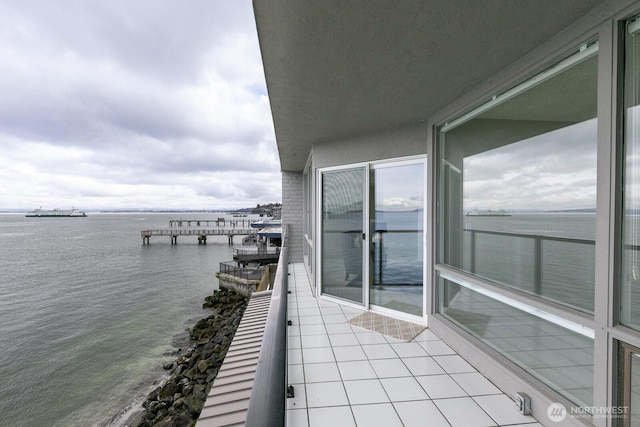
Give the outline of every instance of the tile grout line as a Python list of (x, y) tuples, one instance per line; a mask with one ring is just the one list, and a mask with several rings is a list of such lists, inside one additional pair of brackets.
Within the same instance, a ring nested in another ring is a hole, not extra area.
[[(464, 396), (460, 396), (437, 399), (433, 399), (424, 388), (421, 383), (417, 381), (416, 376), (405, 362), (405, 359), (410, 358), (422, 358), (418, 355), (411, 357), (403, 358), (398, 352), (394, 345), (399, 343), (397, 340), (393, 341), (389, 341), (386, 336), (383, 336), (386, 342), (391, 348), (395, 356), (388, 359), (398, 359), (401, 361), (402, 365), (410, 374), (410, 378), (413, 378), (418, 384), (428, 398), (425, 400), (432, 403), (437, 412), (449, 423), (449, 420), (434, 401), (442, 400), (459, 399), (461, 398), (468, 399), (480, 408), (483, 413), (492, 421), (499, 425), (494, 418), (490, 415), (476, 398), (481, 398), (487, 396), (500, 396), (504, 395), (508, 398), (503, 392), (498, 389), (495, 393), (471, 395), (459, 380), (458, 382), (453, 375), (456, 374), (474, 374), (483, 375), (471, 366), (474, 370), (467, 372), (449, 372), (442, 364), (443, 358), (450, 356), (455, 356), (462, 357), (453, 350), (454, 354), (447, 354), (437, 355), (431, 354), (423, 344), (433, 341), (447, 344), (434, 334), (435, 339), (429, 339), (425, 338), (421, 341), (417, 341), (416, 338), (424, 332), (421, 331), (408, 341), (403, 341), (409, 343), (414, 342), (419, 345), (426, 353), (425, 357), (428, 357), (433, 360), (438, 367), (443, 370), (446, 377), (463, 390)], [(321, 306), (317, 304), (320, 314), (324, 331), (321, 335), (327, 337), (329, 347), (333, 356), (335, 365), (347, 400), (352, 416), (355, 422), (355, 414), (353, 411), (353, 406), (359, 406), (357, 405), (353, 405), (346, 390), (345, 383), (346, 381), (341, 370), (340, 370), (334, 347), (348, 347), (346, 346), (337, 346), (331, 341), (325, 320), (325, 316), (329, 316), (333, 314), (324, 314)], [(364, 344), (358, 336), (359, 331), (355, 329), (351, 328), (351, 333), (356, 336), (357, 344), (353, 346), (360, 349), (364, 354), (365, 360), (355, 360), (358, 361), (365, 361), (370, 364), (372, 360), (381, 360), (379, 359), (371, 359), (368, 354), (364, 351)], [(373, 370), (375, 377), (383, 388), (384, 393), (391, 404), (397, 417), (401, 420), (400, 415), (394, 403), (406, 402), (405, 401), (393, 402), (389, 393), (382, 383), (382, 381), (375, 369)], [(306, 377), (304, 367), (309, 364), (304, 362), (303, 348), (304, 348), (301, 341), (302, 365), (305, 384), (306, 387)], [(348, 317), (354, 314), (344, 312), (344, 307), (336, 303), (335, 305), (340, 308), (346, 319), (346, 323), (349, 324), (350, 318)], [(310, 412), (309, 414), (308, 396), (305, 394), (306, 406), (307, 422), (311, 422)], [(299, 288), (303, 288), (307, 285), (306, 282), (301, 285), (294, 282), (296, 285), (296, 290)], [(300, 311), (300, 307), (297, 305), (296, 312), (298, 313), (297, 318), (299, 325)], [(522, 424), (535, 424), (538, 420), (533, 419), (529, 422), (525, 422)], [(308, 295), (317, 302), (317, 298), (312, 294)], [(298, 295), (296, 291), (296, 305), (298, 302)], [(406, 378), (394, 376), (388, 378)], [(440, 357), (440, 362), (435, 358), (436, 357)], [(490, 381), (483, 376), (489, 383), (493, 385)], [(429, 374), (424, 376), (437, 375), (435, 374)], [(325, 409), (333, 406), (324, 406)], [(296, 274), (292, 279), (296, 280)], [(300, 335), (302, 338), (302, 330)], [(422, 401), (426, 399), (418, 399)]]

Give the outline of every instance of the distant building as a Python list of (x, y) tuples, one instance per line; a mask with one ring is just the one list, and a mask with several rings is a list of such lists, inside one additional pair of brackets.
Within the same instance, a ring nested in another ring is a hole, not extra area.
[[(456, 0), (309, 1), (254, 0), (254, 9), (282, 169), (282, 219), (289, 227), (289, 261), (303, 262), (317, 296), (427, 325), (510, 396), (521, 391), (531, 396), (533, 416), (548, 421), (546, 410), (556, 401), (583, 414), (565, 418), (564, 423), (592, 423), (599, 426), (617, 425), (615, 411), (627, 410), (626, 425), (640, 425), (640, 216), (640, 96), (640, 1), (615, 0), (460, 1)], [(468, 215), (472, 209), (503, 210), (511, 215)]]
[(281, 212), (281, 204), (270, 204), (268, 205), (259, 205), (255, 208), (251, 209), (251, 213), (262, 216), (268, 216), (276, 218), (280, 218)]

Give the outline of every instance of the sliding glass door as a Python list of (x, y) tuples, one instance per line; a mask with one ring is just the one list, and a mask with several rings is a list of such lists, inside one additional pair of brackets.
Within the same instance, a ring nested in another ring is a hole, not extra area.
[(392, 310), (417, 316), (423, 316), (424, 286), (424, 159), (408, 161), (390, 162), (322, 171), (320, 177), (321, 217), (320, 222), (320, 285), (322, 294), (356, 303), (365, 306), (371, 305), (382, 310)]
[(323, 172), (321, 176), (321, 263), (321, 293), (360, 304), (364, 304), (363, 284), (364, 258), (366, 240), (364, 216), (364, 208), (365, 204), (364, 191), (366, 171), (364, 167), (362, 167)]
[(424, 235), (423, 231), (424, 217), (424, 163), (410, 163), (409, 164), (373, 166), (370, 173), (370, 224), (371, 246), (369, 267), (371, 280), (370, 293), (370, 304), (419, 316), (423, 315), (423, 257)]

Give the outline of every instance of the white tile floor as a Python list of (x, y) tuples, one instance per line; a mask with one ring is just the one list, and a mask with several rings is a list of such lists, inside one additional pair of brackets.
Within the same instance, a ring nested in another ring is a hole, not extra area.
[(533, 417), (519, 414), (510, 399), (433, 333), (427, 329), (410, 342), (406, 343), (387, 336), (350, 325), (347, 321), (363, 312), (356, 309), (317, 299), (313, 297), (303, 264), (290, 264), (288, 318), (293, 323), (288, 328), (288, 383), (294, 386), (295, 397), (287, 399), (287, 425), (291, 427), (396, 426), (451, 426), (455, 427), (492, 426), (541, 426)]

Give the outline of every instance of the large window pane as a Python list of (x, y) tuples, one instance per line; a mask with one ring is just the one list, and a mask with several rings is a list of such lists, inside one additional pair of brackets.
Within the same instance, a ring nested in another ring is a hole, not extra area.
[(443, 127), (440, 140), (439, 242), (438, 261), (481, 277), (589, 313), (593, 313), (594, 291), (597, 126), (596, 120), (597, 94), (597, 44), (594, 44), (485, 106)]
[(322, 173), (322, 217), (321, 221), (322, 231), (321, 281), (322, 293), (359, 303), (363, 303), (363, 241), (364, 225), (363, 221), (364, 207), (363, 189), (364, 183), (364, 168), (358, 168)]
[(442, 314), (479, 339), (570, 400), (583, 407), (593, 407), (593, 373), (594, 347), (592, 338), (581, 334), (563, 324), (562, 320), (554, 322), (544, 317), (545, 313), (532, 309), (526, 312), (526, 306), (514, 302), (510, 304), (507, 299), (500, 300), (482, 293), (480, 288), (473, 289), (472, 285), (454, 281), (441, 277), (439, 283), (440, 305), (439, 309)]
[(626, 38), (624, 110), (625, 129), (624, 148), (625, 161), (624, 168), (623, 230), (622, 243), (622, 264), (620, 282), (620, 321), (627, 326), (640, 329), (640, 311), (636, 308), (640, 307), (640, 35), (638, 31), (637, 20), (629, 24)]

